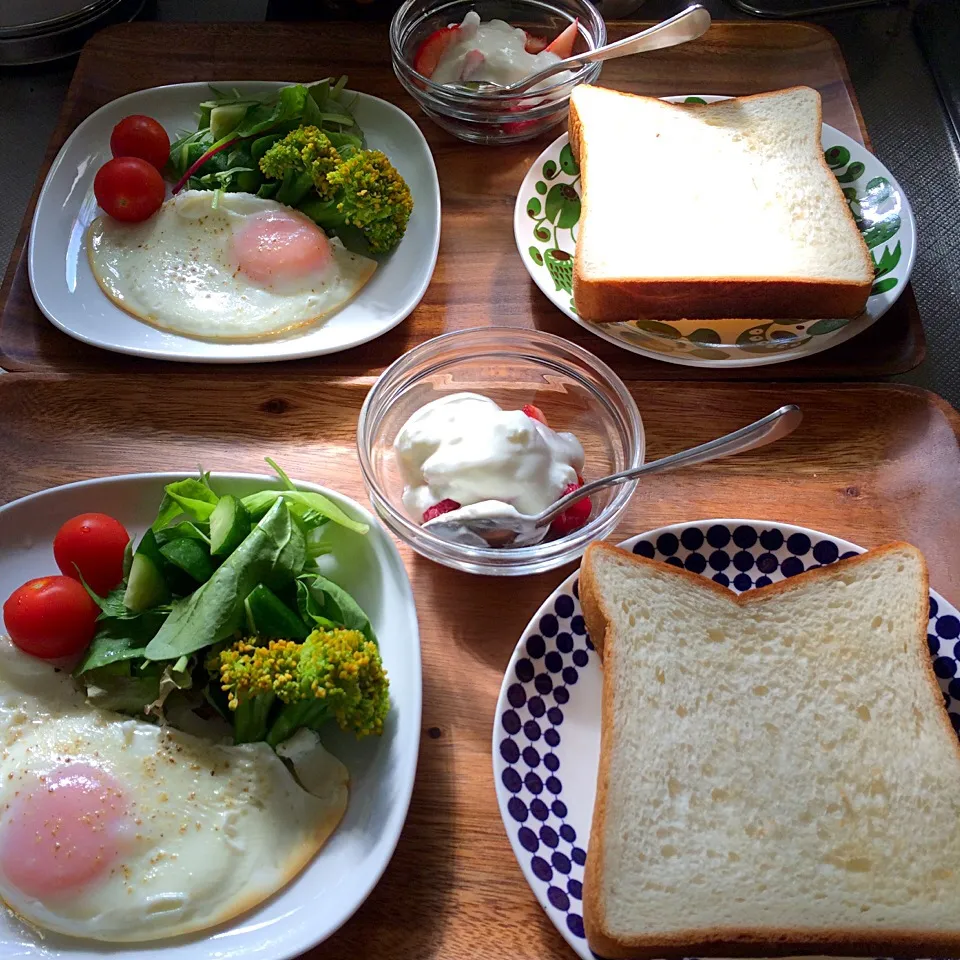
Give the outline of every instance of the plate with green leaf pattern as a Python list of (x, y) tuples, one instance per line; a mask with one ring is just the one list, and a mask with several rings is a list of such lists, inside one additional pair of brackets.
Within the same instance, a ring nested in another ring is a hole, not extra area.
[[(573, 262), (580, 211), (580, 170), (564, 133), (537, 158), (521, 185), (515, 206), (514, 227), (517, 248), (529, 273), (546, 296), (571, 319), (598, 336), (632, 352), (675, 364), (710, 367), (751, 367), (783, 362), (823, 351), (850, 339), (876, 322), (895, 302), (907, 284), (914, 263), (916, 248), (916, 227), (909, 203), (896, 179), (865, 147), (833, 127), (823, 123), (822, 142), (825, 159), (838, 180), (874, 262), (875, 278), (865, 313), (851, 320), (830, 317), (807, 321), (738, 319), (661, 321), (645, 320), (603, 324), (590, 323), (577, 316), (572, 295)], [(665, 97), (672, 102), (711, 102), (725, 97)]]

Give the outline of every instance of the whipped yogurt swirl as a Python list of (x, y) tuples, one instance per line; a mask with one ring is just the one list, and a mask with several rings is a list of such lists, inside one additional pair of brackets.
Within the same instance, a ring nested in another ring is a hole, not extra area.
[(413, 519), (422, 523), (424, 511), (447, 499), (463, 507), (488, 501), (498, 501), (526, 514), (537, 514), (558, 499), (569, 485), (577, 483), (584, 464), (584, 448), (572, 433), (559, 433), (519, 410), (503, 410), (492, 400), (479, 394), (462, 392), (443, 396), (421, 407), (407, 420), (395, 439), (394, 448), (404, 484), (403, 504)]

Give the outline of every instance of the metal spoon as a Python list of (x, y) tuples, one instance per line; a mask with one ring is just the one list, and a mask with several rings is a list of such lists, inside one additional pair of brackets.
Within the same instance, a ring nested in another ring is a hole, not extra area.
[(789, 404), (782, 407), (758, 421), (719, 438), (632, 469), (592, 481), (575, 491), (561, 498), (535, 516), (522, 514), (510, 505), (500, 501), (485, 501), (448, 512), (425, 523), (422, 528), (443, 539), (465, 545), (485, 547), (518, 547), (536, 544), (546, 536), (551, 521), (575, 502), (599, 490), (644, 476), (671, 471), (680, 467), (702, 463), (765, 446), (792, 433), (802, 420), (802, 413), (796, 405)]
[(500, 85), (489, 81), (460, 82), (454, 85), (468, 88), (474, 92), (501, 93), (510, 94), (524, 92), (554, 74), (589, 64), (643, 52), (675, 46), (698, 38), (705, 33), (711, 23), (711, 15), (702, 5), (694, 4), (676, 15), (637, 34), (585, 53), (573, 55), (509, 85)]

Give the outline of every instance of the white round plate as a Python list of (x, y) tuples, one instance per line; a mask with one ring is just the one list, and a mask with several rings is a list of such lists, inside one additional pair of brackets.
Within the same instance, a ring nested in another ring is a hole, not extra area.
[[(506, 831), (523, 873), (550, 920), (583, 960), (596, 960), (583, 937), (582, 884), (593, 811), (600, 742), (602, 672), (600, 662), (587, 635), (578, 599), (578, 572), (574, 573), (550, 596), (529, 623), (516, 648), (503, 680), (493, 730), (493, 765), (498, 802)], [(865, 550), (847, 541), (793, 525), (755, 520), (717, 519), (671, 525), (628, 539), (620, 545), (638, 554), (670, 563), (710, 578), (740, 593)], [(960, 612), (931, 590), (928, 644), (954, 728), (960, 731)]]
[[(396, 547), (371, 514), (347, 497), (314, 484), (298, 483), (299, 488), (324, 493), (354, 517), (371, 525), (364, 538), (331, 524), (325, 533), (340, 559), (328, 574), (353, 594), (372, 620), (391, 681), (391, 709), (382, 738), (325, 737), (324, 742), (350, 769), (350, 794), (347, 812), (334, 834), (306, 869), (276, 895), (240, 918), (204, 934), (145, 943), (112, 945), (46, 933), (41, 937), (0, 906), (0, 955), (6, 960), (41, 957), (75, 960), (149, 960), (223, 960), (230, 957), (255, 957), (259, 960), (288, 960), (327, 938), (353, 914), (375, 886), (393, 854), (409, 806), (418, 755), (421, 713), (421, 661), (417, 617), (410, 584)], [(81, 512), (105, 512), (121, 521), (133, 537), (141, 535), (155, 518), (165, 484), (191, 474), (191, 470), (174, 473), (139, 474), (84, 481), (54, 488), (20, 499), (0, 508), (0, 597), (4, 598), (27, 579), (58, 572), (50, 545), (61, 523)], [(245, 474), (213, 473), (212, 482), (216, 490), (241, 496), (278, 484), (276, 479)]]
[[(416, 124), (402, 110), (376, 97), (360, 93), (354, 111), (371, 147), (384, 151), (410, 186), (415, 204), (404, 239), (392, 253), (383, 257), (375, 274), (354, 299), (324, 321), (285, 337), (238, 343), (199, 340), (160, 330), (122, 311), (102, 292), (90, 268), (84, 243), (87, 227), (99, 212), (93, 192), (93, 180), (100, 166), (110, 158), (109, 137), (118, 120), (132, 114), (147, 114), (160, 122), (172, 138), (196, 129), (199, 103), (211, 96), (207, 83), (186, 83), (147, 89), (113, 100), (85, 119), (69, 137), (52, 165), (37, 202), (28, 246), (28, 270), (33, 294), (39, 308), (55, 326), (76, 339), (112, 351), (146, 357), (189, 362), (259, 362), (294, 359), (337, 352), (376, 339), (404, 320), (422, 299), (431, 279), (438, 255), (440, 228), (440, 195), (435, 165), (428, 145)], [(285, 85), (278, 82), (218, 82), (217, 87), (258, 96)]]
[[(675, 364), (713, 368), (753, 367), (782, 362), (813, 354), (844, 342), (871, 326), (894, 304), (908, 282), (916, 254), (916, 230), (912, 211), (904, 192), (890, 172), (864, 146), (827, 124), (823, 124), (822, 144), (827, 162), (837, 177), (875, 262), (875, 282), (864, 314), (852, 320), (825, 318), (814, 321), (725, 320), (635, 321), (605, 324), (590, 323), (577, 316), (572, 297), (572, 267), (580, 212), (579, 169), (564, 133), (537, 158), (521, 185), (514, 210), (514, 234), (519, 253), (534, 282), (561, 311), (590, 332), (633, 353)], [(710, 102), (727, 98), (713, 95), (694, 97), (673, 96), (662, 98), (672, 102)], [(625, 158), (625, 189), (637, 188), (630, 178), (630, 158)], [(644, 229), (643, 225), (624, 224), (624, 231)]]

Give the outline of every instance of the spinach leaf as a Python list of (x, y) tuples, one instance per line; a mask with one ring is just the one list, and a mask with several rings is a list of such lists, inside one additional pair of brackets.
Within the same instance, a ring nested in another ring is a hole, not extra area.
[(83, 658), (73, 672), (75, 676), (119, 661), (130, 660), (142, 657), (149, 642), (157, 633), (169, 613), (168, 608), (158, 608), (142, 614), (120, 618), (110, 617), (99, 621), (95, 635)]
[(284, 489), (293, 490), (297, 489), (295, 485), (284, 470), (270, 457), (266, 457), (265, 461), (274, 471), (281, 482)]
[[(196, 521), (207, 521), (217, 503), (219, 498), (203, 480), (189, 478), (169, 484), (165, 487), (165, 502), (167, 497), (180, 507), (180, 513), (186, 514)], [(174, 514), (171, 519), (180, 514)]]
[(188, 537), (182, 537), (169, 540), (159, 547), (161, 555), (169, 562), (185, 573), (197, 584), (205, 582), (211, 577), (214, 571), (214, 567), (210, 552), (209, 546), (203, 541)]
[(127, 609), (123, 601), (127, 583), (123, 582), (112, 590), (106, 597), (101, 597), (89, 586), (81, 573), (80, 581), (86, 592), (97, 605), (101, 612), (96, 619), (101, 620), (107, 617), (122, 618), (135, 615)]
[(277, 499), (286, 501), (291, 510), (304, 524), (308, 530), (313, 530), (329, 520), (352, 531), (362, 535), (367, 533), (369, 528), (367, 524), (352, 519), (330, 499), (318, 493), (287, 489), (289, 490), (263, 490), (242, 499), (242, 504), (253, 519), (263, 515)]
[(190, 521), (184, 521), (175, 525), (165, 527), (161, 530), (154, 532), (157, 545), (161, 547), (171, 541), (181, 539), (194, 539), (209, 545), (210, 540), (208, 530), (207, 532), (198, 525)]
[(170, 615), (146, 648), (145, 655), (149, 660), (174, 660), (225, 639), (241, 627), (243, 622), (243, 601), (259, 582), (270, 584), (283, 579), (289, 580), (301, 573), (306, 559), (306, 547), (303, 531), (284, 501), (277, 499), (264, 517), (208, 580), (192, 594), (174, 603)]
[(339, 626), (360, 631), (371, 641), (376, 643), (377, 639), (369, 619), (357, 602), (347, 591), (332, 581), (320, 575), (306, 575), (297, 578), (297, 602), (302, 618), (321, 627)]
[(276, 102), (272, 104), (262, 103), (249, 109), (243, 120), (231, 133), (232, 137), (249, 138), (267, 132), (280, 123), (297, 120), (303, 115), (304, 103), (308, 94), (306, 86), (298, 84), (280, 88)]

